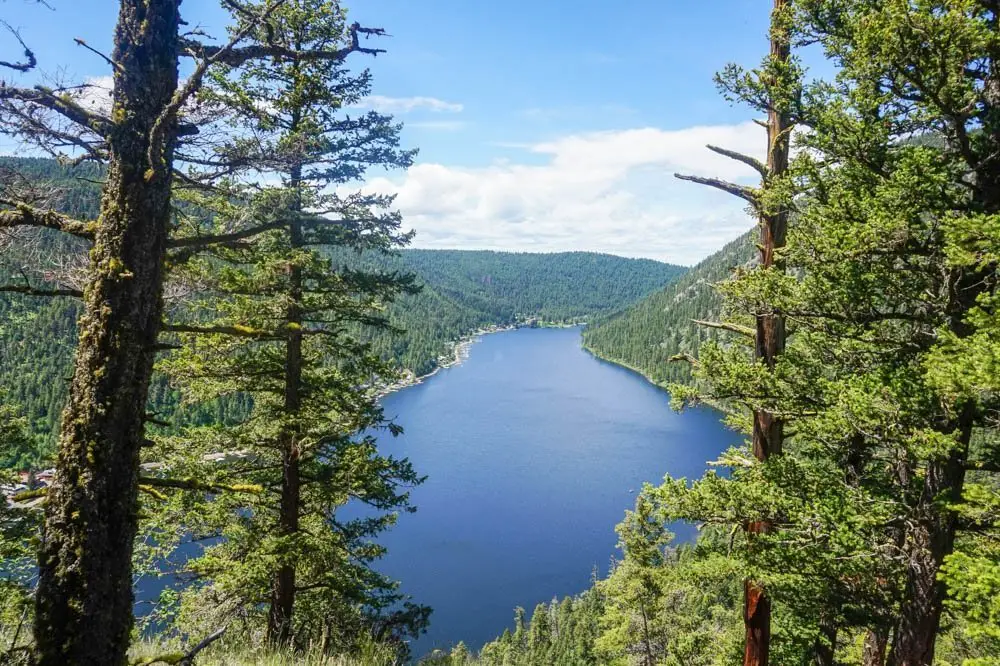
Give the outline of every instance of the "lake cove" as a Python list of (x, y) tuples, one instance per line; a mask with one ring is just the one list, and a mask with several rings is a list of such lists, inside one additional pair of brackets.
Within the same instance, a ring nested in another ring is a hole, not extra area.
[[(698, 408), (679, 415), (669, 409), (669, 395), (634, 372), (597, 359), (581, 348), (580, 329), (522, 329), (483, 336), (462, 365), (444, 370), (424, 382), (385, 397), (385, 413), (406, 429), (401, 437), (382, 436), (382, 451), (409, 458), (427, 481), (412, 492), (417, 513), (401, 515), (397, 525), (380, 539), (390, 551), (377, 568), (402, 582), (402, 591), (434, 609), (429, 632), (412, 646), (417, 657), (436, 647), (447, 648), (461, 640), (475, 650), (511, 624), (514, 607), (523, 606), (529, 613), (535, 604), (585, 590), (595, 568), (604, 576), (611, 557), (617, 554), (615, 528), (645, 482), (657, 482), (665, 476), (697, 478), (721, 452), (741, 439), (721, 425), (718, 412)], [(694, 528), (679, 525), (679, 538), (690, 538)]]

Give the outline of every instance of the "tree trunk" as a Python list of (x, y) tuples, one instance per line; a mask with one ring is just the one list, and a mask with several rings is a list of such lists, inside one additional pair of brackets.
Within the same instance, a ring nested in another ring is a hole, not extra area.
[[(303, 284), (301, 267), (294, 264), (289, 269), (289, 304), (286, 317), (288, 339), (286, 344), (284, 409), (286, 417), (297, 415), (301, 408), (302, 366), (302, 312)], [(301, 489), (299, 432), (293, 428), (282, 435), (283, 472), (279, 513), (279, 534), (287, 537), (299, 532), (300, 493)], [(294, 564), (290, 563), (286, 552), (274, 576), (267, 631), (269, 641), (278, 646), (288, 645), (292, 638), (296, 575)], [(302, 247), (304, 243), (301, 224), (296, 218), (289, 223), (289, 241), (292, 248)], [(290, 186), (295, 189), (301, 185), (301, 168), (295, 167), (291, 173)]]
[(884, 666), (885, 662), (888, 638), (885, 630), (880, 629), (876, 630), (870, 629), (866, 632), (863, 646), (862, 659), (862, 666)]
[[(767, 666), (769, 661), (771, 602), (766, 590), (757, 581), (747, 580), (745, 584), (744, 613), (745, 635), (744, 666)], [(768, 112), (767, 127), (768, 141), (767, 164), (768, 180), (780, 178), (788, 171), (791, 122), (788, 111), (773, 103)], [(784, 269), (777, 253), (784, 247), (787, 230), (788, 211), (783, 207), (775, 211), (760, 209), (760, 256), (762, 269)], [(772, 370), (785, 345), (785, 318), (777, 313), (756, 314), (755, 358)], [(782, 453), (783, 439), (783, 421), (766, 410), (755, 410), (753, 421), (752, 446), (754, 456), (762, 462)], [(774, 0), (771, 26), (770, 56), (775, 60), (786, 63), (790, 57), (790, 34), (778, 16), (784, 11), (789, 0)], [(769, 523), (762, 521), (749, 524), (748, 531), (749, 535), (767, 533), (772, 528)]]
[(644, 656), (643, 666), (655, 666), (655, 658), (652, 647), (648, 624), (648, 617), (645, 602), (641, 600), (640, 606), (643, 628), (643, 640), (645, 653)]
[[(296, 573), (294, 565), (287, 563), (280, 564), (274, 576), (267, 630), (269, 642), (279, 646), (288, 645), (292, 638), (292, 624), (295, 596)], [(284, 443), (283, 460), (283, 473), (279, 517), (279, 533), (284, 536), (289, 536), (298, 532), (300, 491), (299, 460), (299, 451), (295, 435), (289, 435)], [(282, 555), (287, 559), (287, 553)]]
[(838, 632), (836, 624), (828, 617), (822, 617), (819, 624), (819, 628), (820, 634), (815, 641), (813, 663), (817, 666), (834, 666)]
[(928, 666), (932, 664), (946, 589), (938, 574), (946, 556), (952, 552), (956, 535), (957, 519), (953, 511), (936, 504), (943, 499), (953, 503), (960, 500), (965, 477), (964, 463), (971, 435), (975, 414), (974, 405), (968, 403), (957, 421), (949, 424), (942, 432), (960, 432), (958, 445), (945, 460), (933, 462), (928, 466), (920, 505), (908, 531), (904, 551), (907, 557), (905, 589), (889, 657), (889, 666)]
[[(39, 665), (112, 666), (124, 664), (134, 617), (130, 558), (137, 527), (137, 486), (139, 450), (144, 438), (144, 413), (161, 319), (163, 264), (170, 214), (170, 169), (150, 170), (148, 155), (152, 126), (177, 89), (179, 0), (122, 0), (115, 36), (114, 130), (109, 138), (109, 163), (90, 262), (73, 377), (62, 421), (55, 481), (46, 502), (46, 516), (40, 551), (35, 630)], [(172, 159), (174, 130), (169, 128), (162, 149), (168, 165)]]

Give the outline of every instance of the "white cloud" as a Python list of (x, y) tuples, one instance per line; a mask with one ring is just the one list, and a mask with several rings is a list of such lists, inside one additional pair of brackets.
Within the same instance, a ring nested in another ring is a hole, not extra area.
[(356, 106), (360, 108), (366, 108), (385, 113), (405, 114), (418, 110), (425, 110), (434, 112), (460, 113), (464, 108), (463, 104), (447, 102), (436, 98), (422, 96), (398, 98), (376, 95), (371, 95), (361, 100)]
[(479, 169), (428, 163), (416, 164), (400, 179), (379, 178), (368, 184), (372, 188), (398, 194), (396, 202), (409, 226), (417, 230), (415, 247), (500, 249), (534, 251), (588, 250), (655, 258), (682, 264), (694, 264), (752, 226), (742, 202), (724, 193), (673, 178), (674, 171), (752, 183), (757, 174), (744, 165), (706, 150), (705, 144), (714, 144), (760, 157), (766, 147), (763, 131), (752, 122), (738, 125), (693, 127), (675, 131), (647, 128), (573, 135), (522, 148), (546, 159), (539, 165), (505, 161)]
[(404, 124), (408, 128), (443, 131), (458, 131), (466, 128), (469, 124), (465, 121), (453, 120), (433, 120), (429, 121), (409, 121)]

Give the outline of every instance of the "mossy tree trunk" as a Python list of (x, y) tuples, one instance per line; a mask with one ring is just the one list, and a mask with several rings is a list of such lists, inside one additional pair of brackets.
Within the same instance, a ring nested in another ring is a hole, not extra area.
[[(122, 0), (115, 36), (113, 128), (108, 135), (109, 162), (90, 262), (73, 377), (61, 429), (55, 482), (49, 495), (40, 554), (35, 632), (39, 665), (112, 666), (125, 663), (133, 619), (131, 567), (132, 546), (137, 527), (137, 481), (146, 399), (161, 316), (161, 285), (170, 211), (170, 168), (173, 130), (159, 135), (153, 128), (177, 90), (178, 77), (179, 0)], [(156, 153), (150, 153), (150, 137), (163, 142)], [(166, 164), (150, 164), (150, 154), (160, 154)]]

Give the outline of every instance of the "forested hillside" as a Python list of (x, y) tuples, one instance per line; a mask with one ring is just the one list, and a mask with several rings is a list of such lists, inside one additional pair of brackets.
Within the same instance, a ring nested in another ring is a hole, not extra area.
[(596, 320), (584, 331), (584, 345), (600, 357), (635, 369), (655, 383), (684, 382), (690, 379), (690, 366), (686, 363), (669, 361), (676, 354), (695, 354), (701, 342), (715, 337), (715, 330), (695, 323), (696, 320), (718, 321), (722, 300), (713, 285), (729, 277), (734, 268), (751, 264), (755, 259), (754, 231), (741, 236), (698, 264), (681, 277), (664, 288), (620, 312)]
[(650, 260), (623, 258), (611, 255), (581, 252), (547, 254), (446, 250), (414, 250), (403, 250), (393, 267), (416, 274), (424, 289), (416, 296), (405, 296), (391, 307), (391, 322), (407, 332), (402, 335), (376, 337), (375, 346), (386, 356), (396, 359), (406, 368), (420, 375), (430, 371), (449, 343), (473, 329), (487, 325), (507, 325), (530, 318), (556, 323), (579, 322), (618, 310), (670, 282), (683, 273), (683, 268)]
[[(491, 325), (503, 326), (532, 318), (555, 323), (583, 321), (621, 309), (677, 278), (685, 269), (656, 261), (585, 252), (541, 254), (507, 252), (405, 249), (393, 255), (335, 253), (335, 264), (393, 273), (413, 273), (421, 290), (416, 294), (402, 296), (388, 307), (389, 320), (400, 332), (358, 327), (381, 356), (420, 376), (433, 370), (455, 341), (478, 328)], [(0, 293), (0, 385), (5, 389), (4, 401), (22, 409), (36, 433), (51, 443), (66, 392), (78, 314), (77, 298), (37, 298), (26, 294)], [(69, 168), (47, 159), (0, 158), (0, 169), (48, 185), (60, 210), (79, 218), (94, 219), (99, 201), (99, 170), (92, 167)], [(15, 285), (44, 283), (47, 273), (19, 275), (41, 255), (47, 263), (60, 268), (71, 267), (84, 251), (84, 245), (42, 230), (21, 235), (23, 245), (4, 252), (0, 276)], [(228, 403), (187, 409), (175, 415), (185, 421), (226, 420), (233, 409), (241, 413), (241, 407)], [(149, 403), (155, 412), (173, 411), (177, 395), (161, 377), (153, 382)]]

